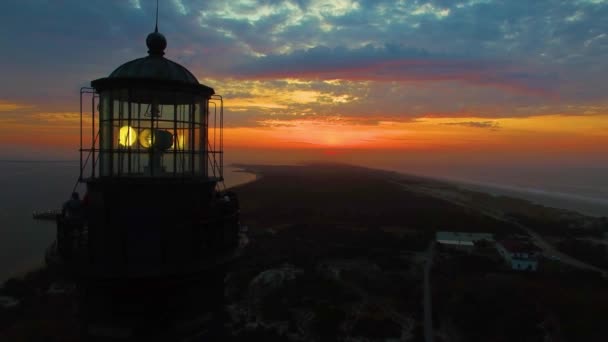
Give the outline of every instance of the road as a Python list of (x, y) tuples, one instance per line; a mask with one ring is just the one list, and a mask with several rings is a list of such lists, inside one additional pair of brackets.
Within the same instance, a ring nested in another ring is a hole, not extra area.
[(417, 187), (407, 184), (400, 183), (396, 181), (390, 181), (391, 183), (400, 185), (406, 190), (420, 193), (441, 199), (456, 205), (475, 210), (486, 216), (490, 217), (496, 220), (516, 225), (518, 227), (528, 233), (536, 245), (543, 250), (543, 254), (548, 257), (555, 256), (559, 258), (562, 263), (581, 269), (600, 272), (604, 278), (608, 278), (608, 271), (574, 258), (559, 251), (540, 235), (530, 228), (521, 224), (515, 220), (504, 217), (503, 214), (487, 208), (481, 208), (465, 201), (458, 199), (458, 196), (444, 196), (429, 189), (421, 187)]
[(435, 242), (431, 241), (429, 245), (428, 256), (426, 263), (424, 272), (423, 291), (424, 325), (424, 330), (425, 342), (432, 342), (433, 340), (432, 308), (432, 296), (430, 282), (430, 276), (434, 254), (434, 250)]
[(515, 220), (507, 218), (492, 211), (489, 211), (482, 208), (474, 208), (483, 214), (494, 219), (504, 222), (512, 224), (525, 231), (537, 246), (542, 249), (543, 253), (546, 257), (554, 256), (558, 257), (560, 262), (576, 268), (593, 271), (601, 273), (604, 278), (608, 277), (608, 271), (574, 258), (561, 252), (539, 234), (530, 228), (521, 224)]
[(608, 278), (608, 271), (587, 263), (581, 261), (561, 252), (558, 250), (541, 236), (533, 230), (514, 221), (506, 219), (502, 220), (516, 225), (520, 228), (528, 233), (534, 241), (537, 246), (542, 249), (545, 256), (547, 257), (554, 256), (558, 257), (560, 262), (564, 263), (577, 268), (582, 269), (593, 271), (601, 273), (604, 278)]

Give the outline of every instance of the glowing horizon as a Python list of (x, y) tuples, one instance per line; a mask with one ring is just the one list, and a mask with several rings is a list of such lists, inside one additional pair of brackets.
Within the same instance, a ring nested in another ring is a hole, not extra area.
[[(510, 157), (533, 155), (545, 158), (586, 156), (600, 160), (608, 138), (608, 90), (605, 81), (607, 38), (601, 14), (608, 10), (606, 1), (557, 2), (550, 0), (538, 1), (533, 9), (516, 3), (466, 1), (459, 3), (368, 1), (323, 1), (271, 3), (210, 1), (201, 4), (173, 1), (164, 5), (160, 28), (169, 41), (166, 57), (181, 63), (225, 98), (225, 145), (229, 149), (314, 151), (322, 156), (343, 151), (394, 151), (465, 156), (474, 159), (496, 153)], [(0, 159), (38, 150), (74, 156), (79, 144), (78, 88), (89, 84), (92, 79), (104, 77), (121, 64), (145, 54), (144, 40), (154, 14), (154, 4), (145, 2), (89, 3), (85, 6), (74, 0), (44, 6), (27, 0), (8, 6), (4, 20), (7, 26), (29, 37), (25, 40), (8, 39), (5, 43), (6, 51), (15, 51), (15, 56), (0, 55), (0, 67), (5, 76), (0, 83)], [(30, 28), (15, 19), (26, 15), (35, 18)], [(67, 12), (75, 22), (52, 19)], [(70, 34), (75, 24), (82, 32)]]

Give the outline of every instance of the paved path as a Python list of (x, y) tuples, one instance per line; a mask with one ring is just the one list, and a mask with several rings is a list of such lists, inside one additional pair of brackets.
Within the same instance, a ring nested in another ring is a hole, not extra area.
[(432, 296), (430, 282), (430, 276), (432, 265), (433, 258), (434, 254), (434, 250), (435, 242), (431, 241), (429, 245), (428, 254), (428, 258), (425, 265), (423, 286), (424, 290), (423, 298), (424, 318), (424, 330), (425, 342), (432, 342), (433, 340), (432, 310)]

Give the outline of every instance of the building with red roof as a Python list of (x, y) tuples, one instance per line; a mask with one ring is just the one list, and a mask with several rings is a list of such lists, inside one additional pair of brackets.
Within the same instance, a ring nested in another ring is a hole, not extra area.
[(496, 246), (499, 253), (513, 270), (523, 270), (536, 271), (538, 267), (538, 257), (541, 251), (537, 246), (532, 243), (518, 240), (501, 240), (496, 243)]

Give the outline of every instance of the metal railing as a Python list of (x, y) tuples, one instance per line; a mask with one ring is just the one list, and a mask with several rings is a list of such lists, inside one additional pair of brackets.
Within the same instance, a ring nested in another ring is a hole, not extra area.
[[(198, 236), (201, 243), (206, 246), (192, 249), (185, 259), (177, 262), (186, 262), (191, 261), (238, 247), (240, 230), (239, 223), (239, 205), (236, 197), (226, 194), (230, 198), (227, 202), (223, 198), (218, 198), (216, 202), (219, 207), (215, 215), (190, 221), (191, 229), (186, 229), (182, 232), (192, 234), (184, 237), (189, 241), (196, 241)], [(57, 214), (57, 234), (55, 242), (49, 248), (46, 253), (47, 263), (80, 265), (84, 266), (93, 264), (104, 259), (119, 260), (109, 255), (104, 257), (103, 253), (112, 253), (110, 249), (98, 249), (97, 254), (92, 251), (88, 225), (85, 218), (74, 220)], [(129, 254), (125, 249), (120, 263), (128, 263), (129, 259), (125, 256)], [(162, 239), (159, 250), (167, 250), (166, 241)], [(166, 265), (169, 256), (165, 255), (161, 263)], [(122, 244), (127, 248), (132, 245), (123, 240)], [(175, 231), (174, 226), (166, 226), (167, 230)]]

